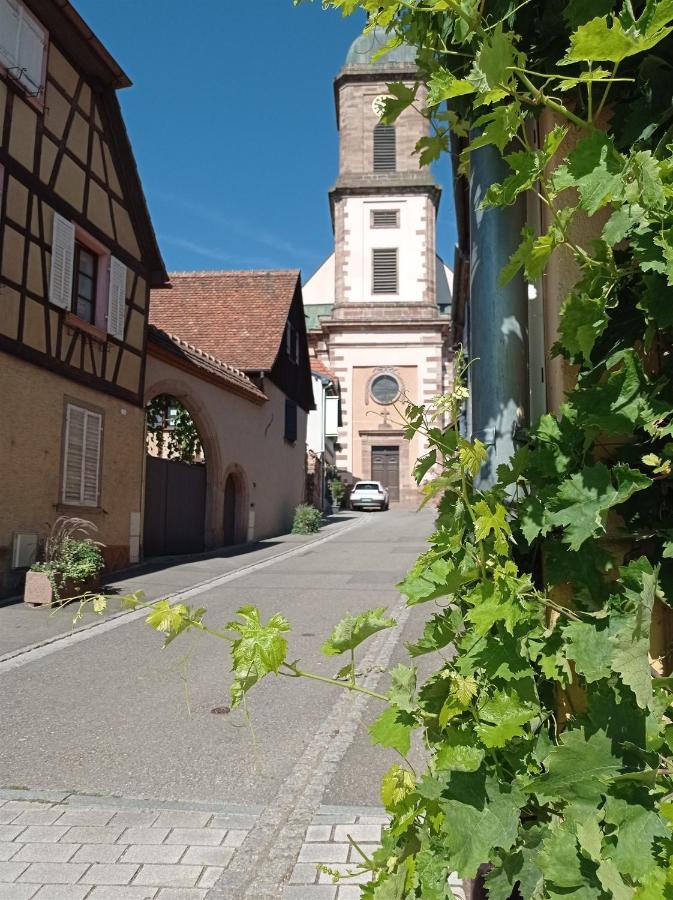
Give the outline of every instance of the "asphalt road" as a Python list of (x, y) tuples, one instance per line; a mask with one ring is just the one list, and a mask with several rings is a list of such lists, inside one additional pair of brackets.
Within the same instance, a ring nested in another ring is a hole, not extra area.
[[(241, 711), (220, 714), (212, 710), (229, 706), (230, 673), (226, 645), (213, 638), (187, 636), (162, 651), (160, 638), (138, 619), (109, 630), (91, 631), (85, 640), (56, 647), (49, 655), (29, 660), (19, 668), (0, 671), (0, 787), (21, 787), (170, 800), (267, 804), (288, 784), (315, 736), (320, 735), (336, 705), (338, 690), (317, 683), (270, 677), (249, 696), (249, 724)], [(290, 657), (301, 659), (303, 667), (320, 674), (333, 674), (340, 665), (320, 654), (321, 641), (343, 614), (377, 606), (395, 607), (401, 600), (394, 586), (422, 550), (432, 527), (432, 513), (393, 510), (383, 514), (368, 514), (341, 525), (332, 540), (299, 548), (296, 553), (220, 586), (207, 588), (189, 602), (207, 607), (206, 623), (221, 626), (245, 603), (259, 605), (265, 617), (281, 610), (291, 622)], [(379, 805), (378, 780), (396, 756), (370, 747), (365, 725), (379, 712), (374, 699), (357, 711), (358, 721), (346, 723), (354, 732), (326, 781), (325, 803)], [(404, 656), (402, 644), (421, 631), (427, 610), (413, 609), (394, 646), (386, 636), (393, 661)], [(335, 741), (343, 725), (329, 721)], [(377, 689), (386, 688), (385, 675)]]

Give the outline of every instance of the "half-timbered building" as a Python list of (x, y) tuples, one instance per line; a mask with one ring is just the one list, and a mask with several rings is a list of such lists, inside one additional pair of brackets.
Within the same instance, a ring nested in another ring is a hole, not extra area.
[(31, 562), (36, 536), (59, 515), (78, 515), (95, 522), (109, 568), (119, 567), (139, 558), (144, 450), (143, 388), (149, 291), (168, 283), (115, 92), (131, 82), (67, 0), (0, 0), (0, 400), (3, 408), (0, 429), (0, 595), (17, 589), (23, 569)]

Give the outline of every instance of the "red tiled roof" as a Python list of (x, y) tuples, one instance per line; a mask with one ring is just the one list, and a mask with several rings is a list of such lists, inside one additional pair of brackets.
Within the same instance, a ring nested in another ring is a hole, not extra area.
[(151, 291), (149, 320), (157, 327), (240, 369), (267, 371), (272, 368), (282, 342), (287, 318), (299, 280), (299, 270), (284, 270), (258, 271), (214, 271), (169, 273), (172, 289)]
[(338, 380), (336, 375), (317, 357), (311, 357), (310, 359), (311, 371), (327, 377), (331, 379), (336, 385)]
[(240, 370), (219, 360), (211, 354), (206, 353), (193, 345), (150, 324), (148, 350), (151, 355), (154, 347), (162, 347), (177, 357), (187, 360), (195, 367), (216, 377), (238, 393), (245, 394), (258, 402), (267, 400), (266, 395)]

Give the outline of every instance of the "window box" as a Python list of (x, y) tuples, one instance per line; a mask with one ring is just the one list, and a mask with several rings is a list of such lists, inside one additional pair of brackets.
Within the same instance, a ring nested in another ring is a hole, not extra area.
[(20, 0), (0, 0), (0, 69), (4, 69), (11, 80), (22, 88), (27, 98), (41, 110), (44, 105), (44, 86), (46, 78), (46, 68), (48, 33)]

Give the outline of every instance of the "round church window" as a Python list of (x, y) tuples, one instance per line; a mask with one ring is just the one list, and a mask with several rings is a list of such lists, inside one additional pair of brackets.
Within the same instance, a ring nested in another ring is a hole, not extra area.
[(398, 398), (401, 391), (399, 382), (395, 377), (389, 374), (386, 374), (375, 377), (370, 386), (371, 395), (375, 401), (383, 405), (389, 405), (395, 402)]

